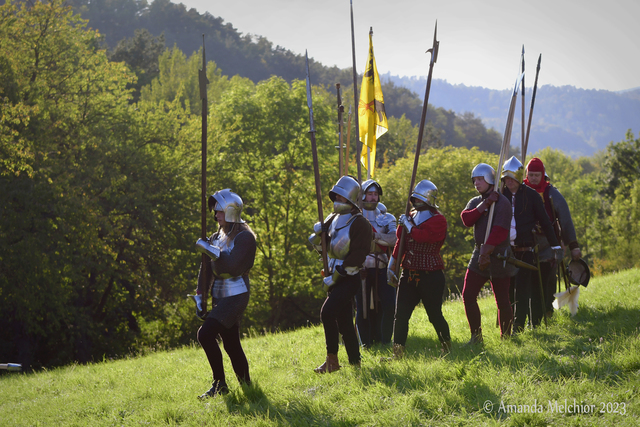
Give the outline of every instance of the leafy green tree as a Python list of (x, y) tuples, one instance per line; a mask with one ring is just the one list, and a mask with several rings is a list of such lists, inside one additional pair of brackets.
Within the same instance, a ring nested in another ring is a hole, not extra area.
[(636, 238), (640, 233), (640, 179), (636, 178), (626, 182), (616, 189), (616, 196), (613, 202), (610, 220), (611, 226), (612, 242), (609, 255), (610, 265), (608, 266), (610, 270), (615, 270), (626, 269), (640, 266), (640, 240)]
[[(157, 103), (161, 102), (179, 100), (181, 107), (193, 114), (201, 116), (202, 106), (199, 85), (199, 71), (202, 67), (202, 56), (201, 51), (187, 58), (183, 52), (176, 47), (164, 51), (159, 58), (159, 72), (157, 77), (152, 80), (150, 85), (141, 88), (141, 97), (142, 101)], [(207, 77), (209, 82), (207, 93), (209, 105), (215, 108), (215, 103), (219, 101), (222, 94), (226, 89), (228, 81), (228, 77), (221, 75), (221, 70), (217, 68), (215, 62), (209, 61), (207, 65)]]
[(480, 118), (476, 117), (473, 113), (466, 112), (461, 115), (456, 115), (455, 124), (456, 126), (464, 136), (465, 141), (464, 146), (469, 148), (476, 147), (483, 151), (494, 153), (499, 153), (502, 143), (502, 137), (498, 132), (493, 129), (485, 127)]
[(404, 115), (400, 118), (388, 117), (389, 127), (389, 131), (378, 140), (376, 148), (377, 153), (378, 167), (394, 165), (397, 160), (405, 157), (409, 152), (414, 151), (417, 142), (418, 128), (413, 126), (410, 121)]
[(150, 84), (159, 74), (159, 56), (166, 50), (164, 36), (154, 37), (145, 29), (140, 30), (136, 29), (135, 34), (133, 38), (121, 40), (110, 54), (109, 59), (114, 62), (125, 62), (136, 75), (137, 79), (136, 83), (132, 86), (134, 90), (132, 102), (138, 102), (141, 88)]
[(178, 103), (129, 105), (130, 91), (125, 87), (136, 79), (122, 63), (111, 63), (99, 48), (99, 34), (85, 29), (84, 23), (59, 1), (29, 5), (4, 4), (0, 9), (0, 62), (10, 71), (0, 83), (5, 100), (3, 104), (2, 135), (9, 135), (17, 153), (27, 153), (10, 159), (0, 178), (0, 198), (3, 220), (0, 224), (0, 313), (0, 358), (21, 361), (25, 366), (58, 365), (74, 360), (83, 362), (128, 352), (140, 334), (138, 315), (152, 319), (162, 302), (175, 297), (174, 278), (190, 260), (182, 253), (193, 244), (184, 240), (189, 215), (181, 149), (177, 144), (177, 134), (186, 118)]
[(626, 140), (616, 143), (610, 143), (607, 147), (607, 151), (605, 163), (608, 173), (606, 177), (607, 185), (606, 194), (612, 197), (620, 186), (628, 191), (631, 187), (624, 184), (629, 184), (636, 177), (640, 174), (640, 137), (635, 140), (633, 134), (630, 129), (626, 135)]

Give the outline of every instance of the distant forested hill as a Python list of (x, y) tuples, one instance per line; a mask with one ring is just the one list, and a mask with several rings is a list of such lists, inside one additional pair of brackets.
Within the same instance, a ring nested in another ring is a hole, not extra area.
[[(66, 0), (85, 19), (89, 19), (89, 27), (100, 30), (108, 47), (112, 49), (123, 39), (133, 37), (136, 29), (147, 29), (154, 37), (163, 34), (168, 48), (176, 46), (188, 56), (201, 49), (204, 35), (208, 60), (214, 60), (223, 73), (230, 76), (239, 75), (250, 79), (255, 82), (277, 75), (288, 81), (305, 78), (305, 58), (279, 46), (275, 46), (265, 38), (242, 34), (235, 29), (232, 24), (207, 12), (201, 13), (195, 9), (188, 9), (178, 1), (156, 0), (148, 2), (144, 0)], [(319, 83), (330, 84), (341, 80), (347, 82), (351, 77), (350, 70), (341, 70), (336, 67), (327, 67), (310, 60), (310, 68), (315, 80)]]
[[(583, 155), (588, 156), (599, 150), (604, 149), (609, 142), (623, 140), (628, 129), (632, 129), (636, 134), (640, 131), (640, 87), (619, 93), (601, 90), (584, 90), (569, 86), (557, 87), (543, 84), (537, 91), (528, 150), (532, 152), (548, 146), (562, 150), (566, 153), (575, 156)], [(441, 79), (433, 79), (430, 100), (435, 105), (461, 113), (468, 111), (474, 113), (486, 125), (502, 133), (505, 127), (505, 121), (511, 94), (510, 90), (501, 91), (462, 85), (452, 85)], [(392, 76), (387, 74), (380, 77), (385, 81), (389, 81), (418, 93), (423, 92), (426, 84), (426, 78)], [(520, 145), (520, 104), (518, 104), (511, 144)], [(528, 120), (532, 88), (526, 87), (526, 116)], [(544, 63), (540, 72), (541, 79), (544, 72)]]
[[(113, 49), (124, 39), (133, 39), (135, 30), (146, 28), (155, 38), (163, 34), (167, 48), (176, 46), (188, 56), (202, 47), (202, 34), (206, 35), (207, 59), (215, 62), (226, 76), (240, 75), (256, 82), (277, 75), (288, 81), (305, 78), (305, 58), (279, 46), (275, 46), (265, 38), (242, 34), (221, 18), (165, 0), (67, 0), (89, 22), (89, 26), (98, 29), (109, 49)], [(573, 156), (590, 155), (606, 146), (609, 142), (623, 140), (628, 129), (640, 132), (640, 89), (619, 94), (606, 91), (582, 90), (570, 86), (554, 87), (546, 85), (539, 88), (535, 106), (529, 146), (529, 153), (548, 146), (559, 149)], [(437, 108), (429, 117), (442, 132), (441, 141), (446, 145), (464, 146), (473, 144), (490, 151), (498, 151), (508, 108), (510, 92), (450, 84), (438, 77), (436, 71), (430, 94), (430, 103)], [(426, 77), (404, 77), (385, 75), (382, 80), (388, 114), (400, 118), (403, 114), (415, 126), (419, 120), (426, 81)], [(348, 106), (347, 92), (352, 90), (352, 70), (325, 66), (310, 59), (311, 74), (314, 84), (321, 84), (330, 89), (340, 82), (344, 90), (343, 99)], [(518, 110), (513, 130), (512, 146), (520, 146), (520, 115)], [(474, 138), (463, 134), (460, 141), (460, 128), (476, 129)], [(527, 118), (531, 94), (530, 86), (527, 90)], [(490, 128), (486, 130), (478, 129), (478, 124)], [(542, 63), (541, 77), (545, 71)], [(433, 114), (440, 116), (435, 121)]]

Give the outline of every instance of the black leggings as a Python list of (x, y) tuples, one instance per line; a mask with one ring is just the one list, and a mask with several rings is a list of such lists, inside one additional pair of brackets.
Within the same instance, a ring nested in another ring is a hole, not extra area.
[(445, 277), (442, 270), (431, 271), (409, 270), (403, 270), (398, 288), (394, 328), (394, 344), (405, 345), (408, 336), (409, 322), (413, 311), (417, 304), (422, 301), (429, 319), (434, 327), (440, 342), (451, 341), (449, 326), (442, 313), (443, 294), (445, 287)]
[(239, 381), (242, 383), (250, 384), (249, 368), (247, 359), (240, 342), (239, 327), (239, 323), (234, 324), (231, 328), (226, 328), (214, 318), (206, 318), (205, 322), (198, 331), (197, 338), (205, 351), (213, 373), (213, 380), (225, 381), (225, 377), (222, 354), (217, 341), (217, 336), (221, 336), (225, 350), (229, 356), (235, 373)]
[(355, 294), (358, 290), (361, 282), (359, 274), (353, 276), (348, 276), (340, 278), (337, 283), (333, 286), (321, 309), (321, 318), (324, 328), (327, 354), (337, 354), (339, 347), (339, 336), (342, 335), (350, 364), (356, 364), (360, 362), (360, 356), (358, 340), (355, 331), (352, 313), (352, 301)]

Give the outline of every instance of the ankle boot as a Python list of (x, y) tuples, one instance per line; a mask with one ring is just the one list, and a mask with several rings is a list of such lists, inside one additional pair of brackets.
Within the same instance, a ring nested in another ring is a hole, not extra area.
[(381, 358), (381, 361), (386, 362), (391, 361), (403, 359), (405, 351), (405, 347), (406, 346), (395, 343), (393, 345), (393, 353), (391, 357)]
[(480, 328), (476, 333), (472, 333), (471, 338), (467, 344), (467, 345), (471, 345), (482, 344), (483, 342), (482, 330)]
[(217, 395), (224, 395), (229, 393), (228, 386), (224, 380), (214, 380), (210, 389), (198, 397), (198, 398), (202, 400), (207, 398), (214, 397)]
[(337, 354), (328, 353), (325, 362), (313, 370), (317, 373), (330, 373), (336, 371), (340, 369), (340, 367), (338, 359)]

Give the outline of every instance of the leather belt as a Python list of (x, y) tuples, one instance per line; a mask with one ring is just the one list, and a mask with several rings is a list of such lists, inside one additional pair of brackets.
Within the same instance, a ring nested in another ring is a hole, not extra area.
[(512, 246), (512, 250), (515, 252), (525, 252), (532, 251), (535, 249), (532, 247)]

